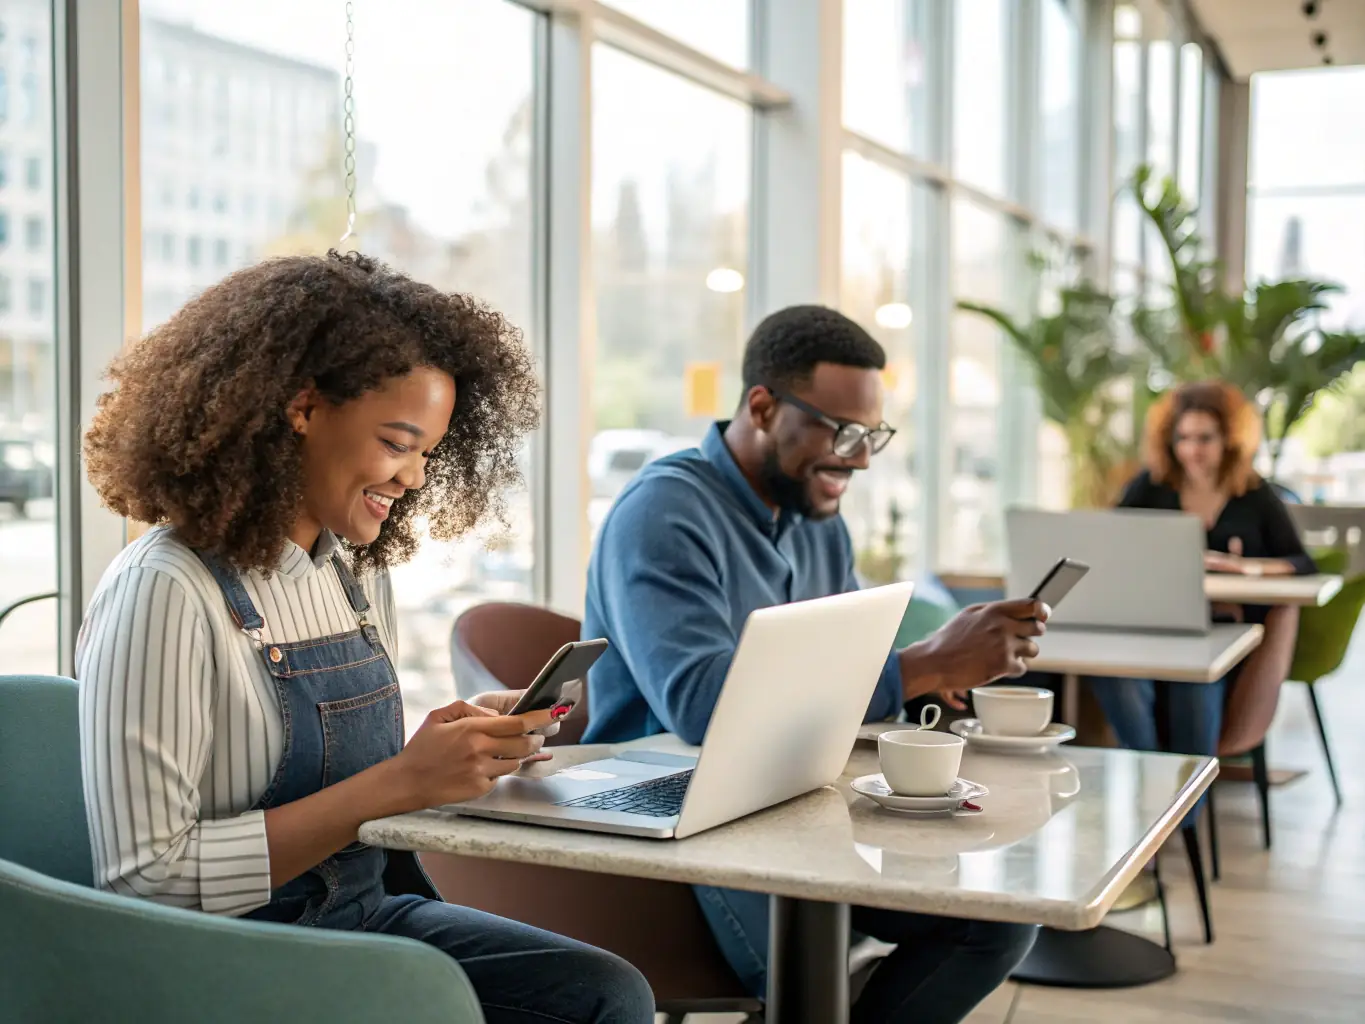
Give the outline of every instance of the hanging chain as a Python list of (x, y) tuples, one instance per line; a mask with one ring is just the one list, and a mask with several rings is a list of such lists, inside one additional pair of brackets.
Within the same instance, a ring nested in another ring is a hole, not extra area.
[(339, 241), (346, 242), (354, 233), (356, 218), (356, 156), (355, 107), (353, 91), (354, 57), (355, 49), (354, 36), (353, 3), (348, 0), (345, 5), (346, 25), (344, 97), (343, 107), (344, 155), (344, 181), (347, 199), (346, 206), (347, 212), (346, 231)]

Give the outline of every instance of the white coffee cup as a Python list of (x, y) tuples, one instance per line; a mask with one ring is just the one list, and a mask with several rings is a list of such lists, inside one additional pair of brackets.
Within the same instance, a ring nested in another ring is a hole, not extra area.
[(877, 741), (880, 766), (887, 785), (898, 795), (922, 797), (940, 796), (946, 794), (958, 777), (964, 744), (963, 739), (957, 735), (926, 730), (901, 730), (882, 734)]
[(1040, 734), (1051, 724), (1054, 698), (1052, 691), (1043, 688), (1007, 685), (992, 685), (971, 690), (973, 707), (985, 733), (996, 735), (1009, 736), (1035, 736)]

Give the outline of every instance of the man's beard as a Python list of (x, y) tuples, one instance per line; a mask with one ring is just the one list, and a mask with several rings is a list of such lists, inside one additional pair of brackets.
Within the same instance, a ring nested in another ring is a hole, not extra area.
[(794, 478), (782, 470), (776, 451), (769, 451), (765, 457), (761, 469), (760, 481), (768, 497), (781, 511), (792, 512), (813, 520), (830, 518), (838, 512), (827, 513), (815, 509), (810, 498), (809, 482)]

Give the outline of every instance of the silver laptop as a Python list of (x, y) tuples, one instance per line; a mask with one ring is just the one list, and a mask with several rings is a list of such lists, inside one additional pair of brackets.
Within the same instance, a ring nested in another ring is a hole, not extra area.
[(488, 796), (449, 808), (466, 815), (657, 838), (684, 838), (835, 782), (842, 773), (908, 604), (914, 585), (905, 583), (753, 611), (746, 622), (698, 757), (641, 750), (566, 768), (542, 778), (504, 777)]
[(1126, 510), (1053, 512), (1014, 508), (1006, 512), (1006, 531), (1009, 566), (1005, 590), (1010, 597), (1027, 596), (1059, 558), (1071, 557), (1092, 567), (1050, 619), (1049, 628), (1068, 626), (1158, 633), (1207, 634), (1211, 627), (1209, 605), (1204, 593), (1203, 553), (1207, 539), (1201, 521), (1195, 516), (1172, 511)]

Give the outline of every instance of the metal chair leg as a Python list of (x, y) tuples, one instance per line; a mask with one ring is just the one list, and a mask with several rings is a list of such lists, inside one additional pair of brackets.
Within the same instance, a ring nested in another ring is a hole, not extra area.
[(1210, 849), (1210, 863), (1212, 880), (1217, 881), (1221, 880), (1221, 863), (1217, 821), (1214, 792), (1216, 781), (1206, 790), (1206, 805), (1205, 812), (1207, 817)]
[(1270, 793), (1269, 776), (1264, 740), (1260, 745), (1250, 752), (1253, 769), (1253, 775), (1260, 800), (1264, 849), (1271, 849), (1271, 827), (1269, 797)]
[(1309, 683), (1306, 687), (1308, 693), (1310, 704), (1315, 720), (1338, 809), (1343, 805), (1343, 799), (1337, 773), (1320, 706), (1317, 696), (1316, 686)]
[(1193, 824), (1181, 828), (1200, 905), (1206, 944), (1211, 944), (1213, 940), (1212, 918), (1202, 856), (1197, 828)]
[(1158, 901), (1160, 905), (1162, 920), (1164, 944), (1166, 950), (1173, 953), (1169, 912), (1160, 864), (1160, 851), (1152, 860), (1153, 871)]

